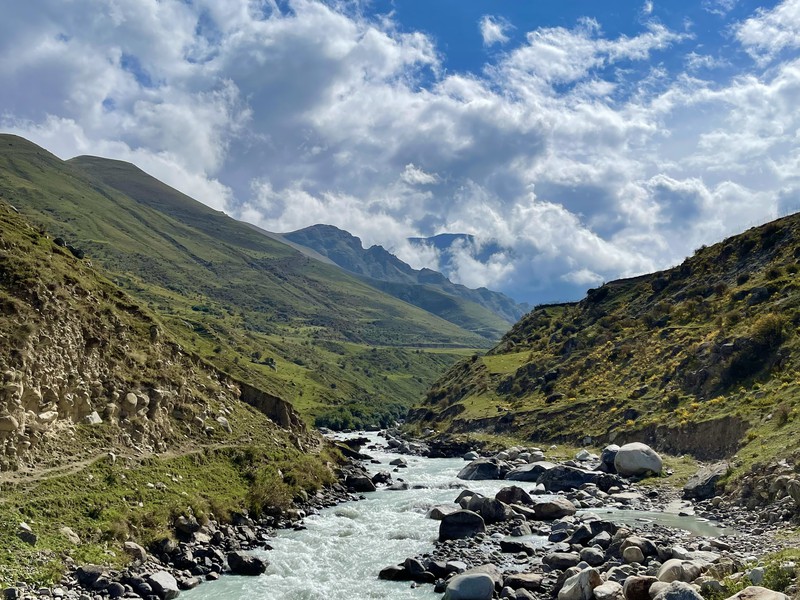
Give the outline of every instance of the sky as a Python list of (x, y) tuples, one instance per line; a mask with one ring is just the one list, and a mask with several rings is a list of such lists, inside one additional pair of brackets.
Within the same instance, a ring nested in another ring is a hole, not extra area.
[[(63, 158), (89, 153), (128, 161), (212, 207), (272, 231), (291, 231), (320, 222), (335, 225), (360, 237), (365, 245), (380, 244), (417, 268), (447, 265), (450, 278), (471, 287), (486, 286), (531, 303), (576, 299), (603, 282), (673, 266), (702, 246), (800, 209), (800, 0), (750, 2), (743, 0), (547, 1), (541, 0), (123, 0), (0, 0), (0, 129), (27, 137)], [(446, 258), (432, 245), (411, 245), (406, 239), (442, 233), (470, 233), (476, 241), (455, 246)], [(499, 248), (487, 259), (481, 247)]]

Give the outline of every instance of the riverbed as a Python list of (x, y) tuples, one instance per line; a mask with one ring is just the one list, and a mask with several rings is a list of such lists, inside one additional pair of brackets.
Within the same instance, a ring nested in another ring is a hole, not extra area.
[[(439, 522), (426, 518), (427, 512), (433, 505), (451, 503), (464, 487), (491, 497), (512, 481), (461, 481), (455, 476), (466, 463), (461, 459), (432, 459), (403, 455), (409, 467), (393, 471), (388, 462), (401, 456), (384, 450), (365, 450), (381, 464), (366, 464), (371, 473), (390, 470), (394, 481), (403, 480), (409, 484), (409, 490), (393, 491), (383, 488), (364, 495), (364, 500), (348, 502), (306, 518), (304, 530), (281, 531), (270, 543), (272, 550), (258, 553), (271, 561), (266, 573), (258, 577), (225, 576), (181, 595), (188, 600), (242, 600), (246, 599), (289, 600), (431, 599), (439, 597), (429, 584), (414, 588), (409, 582), (378, 581), (377, 574), (383, 567), (402, 562), (406, 557), (424, 554), (432, 550), (438, 533)], [(675, 514), (601, 510), (602, 518), (613, 519), (616, 511), (619, 520), (635, 523), (637, 518), (657, 523), (662, 517), (665, 525), (683, 528), (707, 535), (719, 530), (712, 525), (694, 517), (680, 517)], [(544, 545), (547, 538), (534, 536), (525, 540)], [(383, 440), (374, 434), (367, 434), (372, 443), (382, 444)]]

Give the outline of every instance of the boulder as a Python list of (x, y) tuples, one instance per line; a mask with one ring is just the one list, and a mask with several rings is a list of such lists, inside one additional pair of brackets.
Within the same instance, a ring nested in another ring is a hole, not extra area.
[(587, 568), (567, 579), (558, 593), (558, 600), (593, 600), (594, 597), (593, 590), (603, 583), (601, 576), (594, 568)]
[(489, 574), (483, 573), (465, 573), (455, 576), (448, 582), (443, 600), (492, 600), (494, 593), (494, 580)]
[(558, 497), (551, 500), (534, 503), (533, 510), (538, 520), (552, 520), (575, 514), (577, 510), (574, 504), (565, 498)]
[(617, 444), (610, 444), (603, 449), (601, 453), (599, 470), (605, 472), (615, 474), (616, 470), (614, 464), (615, 457), (620, 448)]
[(131, 541), (126, 541), (123, 546), (124, 551), (135, 561), (144, 562), (147, 560), (147, 552), (143, 547), (136, 543)]
[(524, 490), (516, 485), (502, 488), (496, 495), (495, 498), (500, 501), (506, 504), (515, 504), (532, 505), (533, 501), (529, 494)]
[(353, 474), (347, 476), (345, 480), (345, 484), (349, 491), (358, 493), (367, 492), (373, 492), (377, 490), (375, 485), (368, 476), (359, 474)]
[(542, 560), (544, 564), (554, 569), (565, 570), (576, 565), (580, 562), (580, 558), (578, 554), (573, 552), (552, 552), (545, 555)]
[(644, 554), (640, 548), (636, 546), (630, 546), (626, 548), (622, 552), (623, 560), (627, 563), (644, 563)]
[(28, 524), (24, 522), (20, 522), (18, 526), (17, 537), (24, 542), (32, 546), (36, 545), (37, 541), (37, 536), (32, 529)]
[(655, 596), (654, 600), (704, 600), (702, 596), (695, 590), (695, 588), (687, 583), (678, 581), (668, 584), (666, 588), (661, 591)]
[(512, 588), (516, 590), (523, 589), (530, 591), (537, 591), (542, 587), (543, 575), (536, 573), (514, 573), (507, 576), (504, 581), (503, 585)]
[(702, 467), (698, 472), (689, 479), (683, 489), (683, 494), (684, 498), (701, 500), (710, 498), (715, 495), (716, 485), (720, 478), (727, 473), (729, 466), (727, 462), (720, 462), (715, 464)]
[(749, 586), (726, 600), (789, 600), (789, 598), (786, 594), (758, 586)]
[(480, 458), (471, 462), (459, 471), (457, 478), (464, 480), (486, 480), (503, 479), (510, 469), (506, 463), (495, 458)]
[(473, 461), (479, 458), (480, 458), (480, 456), (477, 452), (473, 451), (469, 451), (463, 455), (463, 459), (466, 461)]
[(689, 582), (693, 581), (700, 575), (701, 571), (700, 566), (691, 561), (684, 560), (673, 558), (664, 562), (659, 569), (657, 575), (658, 580), (663, 582), (670, 583), (676, 581)]
[(257, 576), (265, 572), (269, 564), (269, 562), (256, 556), (242, 552), (234, 551), (227, 555), (228, 564), (232, 573), (239, 575)]
[(153, 592), (163, 600), (170, 600), (177, 597), (180, 592), (177, 581), (173, 575), (165, 571), (159, 571), (148, 576), (147, 582), (151, 587)]
[(59, 529), (59, 531), (65, 539), (66, 538), (72, 545), (78, 545), (82, 542), (80, 538), (71, 528), (64, 526)]
[(14, 416), (10, 415), (0, 416), (0, 432), (11, 432), (16, 431), (19, 427), (19, 422)]
[(466, 510), (458, 510), (447, 515), (441, 520), (439, 530), (439, 541), (443, 541), (451, 539), (462, 539), (472, 537), (479, 533), (486, 532), (484, 519), (478, 514), (472, 511)]
[(625, 486), (625, 481), (618, 476), (598, 471), (591, 471), (566, 465), (557, 465), (543, 472), (536, 482), (543, 485), (547, 491), (552, 492), (575, 490), (586, 484), (594, 484), (605, 493), (612, 487), (621, 487)]
[(517, 517), (516, 513), (506, 504), (494, 498), (482, 498), (479, 511), (481, 515), (486, 523), (496, 523), (511, 520)]
[(426, 517), (435, 520), (441, 521), (445, 516), (454, 512), (458, 509), (457, 508), (449, 505), (437, 505), (428, 510)]
[(650, 600), (649, 591), (652, 584), (658, 581), (655, 577), (647, 576), (630, 576), (625, 579), (623, 586), (623, 593), (625, 600)]
[(645, 475), (649, 473), (660, 474), (662, 469), (662, 460), (658, 454), (651, 448), (647, 445), (640, 442), (634, 442), (622, 445), (617, 452), (614, 461), (614, 466), (617, 472), (624, 477)]
[(537, 461), (526, 465), (524, 465), (514, 468), (507, 473), (505, 479), (515, 481), (534, 482), (538, 481), (539, 477), (546, 471), (556, 466), (554, 463), (543, 461)]
[(620, 583), (613, 581), (607, 581), (594, 588), (593, 592), (596, 600), (623, 600), (624, 597), (623, 592), (623, 588)]

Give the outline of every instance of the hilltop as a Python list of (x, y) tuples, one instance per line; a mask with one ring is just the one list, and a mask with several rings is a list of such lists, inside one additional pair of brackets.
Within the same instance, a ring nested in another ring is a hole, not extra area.
[(149, 308), (183, 347), (234, 377), (291, 403), (307, 421), (342, 427), (385, 424), (402, 415), (432, 381), (461, 356), (488, 346), (488, 340), (423, 310), (378, 291), (338, 267), (315, 260), (249, 226), (212, 209), (175, 190), (126, 162), (83, 156), (66, 162), (22, 138), (5, 134), (0, 137), (0, 193), (34, 223), (78, 249), (82, 256), (107, 272), (112, 281)]
[(580, 302), (537, 307), (518, 322), (486, 356), (475, 355), (450, 369), (429, 392), (426, 401), (411, 413), (419, 428), (433, 427), (440, 432), (509, 433), (527, 440), (584, 443), (587, 437), (597, 444), (641, 440), (673, 453), (690, 453), (700, 458), (729, 457), (738, 451), (741, 464), (798, 452), (800, 420), (796, 418), (800, 404), (800, 291), (797, 274), (800, 269), (800, 215), (792, 215), (727, 239), (710, 247), (702, 247), (678, 267), (648, 275), (611, 282), (590, 291)]
[(525, 308), (503, 294), (483, 288), (471, 289), (459, 284), (454, 284), (441, 273), (428, 269), (414, 269), (381, 246), (375, 245), (365, 250), (360, 239), (347, 232), (330, 225), (316, 225), (296, 231), (282, 234), (282, 238), (309, 248), (331, 260), (347, 271), (363, 276), (369, 285), (494, 341), (498, 340), (511, 324), (517, 321), (525, 312)]

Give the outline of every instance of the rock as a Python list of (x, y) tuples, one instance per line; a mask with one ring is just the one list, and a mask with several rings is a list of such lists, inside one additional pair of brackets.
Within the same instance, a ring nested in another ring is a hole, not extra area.
[(727, 600), (789, 600), (789, 597), (785, 594), (762, 587), (756, 586), (749, 586), (736, 594), (728, 598)]
[(596, 600), (623, 600), (624, 597), (622, 585), (614, 581), (607, 581), (594, 588), (593, 592)]
[(611, 487), (621, 487), (625, 486), (625, 481), (618, 476), (598, 471), (591, 471), (566, 465), (557, 465), (543, 472), (536, 482), (543, 485), (547, 491), (552, 492), (575, 490), (586, 484), (592, 483), (606, 493)]
[(64, 526), (59, 529), (59, 531), (71, 544), (75, 545), (79, 545), (81, 542), (80, 538), (71, 528)]
[(0, 432), (12, 432), (16, 431), (19, 427), (19, 422), (14, 416), (10, 415), (0, 416)]
[(594, 597), (593, 590), (603, 583), (601, 576), (594, 568), (588, 568), (581, 571), (577, 574), (567, 579), (558, 594), (558, 600), (592, 600)]
[(509, 471), (508, 464), (495, 458), (480, 458), (471, 462), (459, 471), (457, 478), (464, 480), (486, 480), (503, 479), (505, 475)]
[(541, 574), (535, 573), (514, 573), (507, 576), (504, 580), (503, 585), (510, 587), (516, 590), (523, 589), (530, 591), (536, 591), (541, 588), (543, 578)]
[(125, 593), (125, 586), (118, 582), (111, 582), (105, 590), (111, 598), (118, 598), (122, 597)]
[(239, 575), (257, 576), (265, 572), (269, 564), (269, 562), (256, 556), (242, 552), (235, 551), (228, 553), (227, 558), (228, 564), (232, 572)]
[(102, 419), (96, 411), (92, 411), (91, 413), (84, 418), (85, 422), (90, 425), (98, 425), (103, 423)]
[(715, 495), (716, 485), (719, 479), (727, 473), (729, 466), (727, 462), (722, 462), (710, 465), (701, 468), (698, 472), (689, 479), (683, 489), (683, 494), (684, 498), (701, 500), (710, 498)]
[(472, 537), (479, 533), (486, 532), (484, 519), (478, 514), (472, 511), (466, 510), (459, 510), (447, 515), (441, 521), (439, 531), (439, 541), (443, 541), (453, 539), (462, 539)]
[(494, 592), (494, 581), (492, 577), (485, 573), (465, 573), (455, 576), (448, 582), (443, 600), (492, 600)]
[(37, 542), (37, 536), (28, 524), (24, 522), (20, 522), (18, 526), (17, 537), (24, 542), (32, 546), (34, 546)]
[(601, 453), (600, 460), (600, 465), (597, 469), (605, 472), (615, 474), (616, 470), (614, 463), (616, 455), (620, 448), (617, 444), (611, 444), (606, 446)]
[(391, 483), (391, 478), (392, 480), (391, 474), (387, 471), (381, 471), (374, 474), (371, 478), (371, 480), (376, 486), (380, 484), (387, 484)]
[(79, 567), (76, 571), (76, 576), (79, 583), (85, 588), (89, 589), (93, 588), (96, 581), (104, 576), (106, 572), (105, 568), (99, 565), (87, 564)]
[(623, 476), (634, 476), (645, 475), (649, 473), (660, 474), (662, 469), (662, 461), (659, 455), (651, 448), (647, 445), (639, 442), (634, 442), (622, 445), (617, 452), (614, 461), (616, 472)]
[(659, 569), (657, 575), (658, 580), (663, 582), (670, 583), (676, 581), (690, 581), (684, 573), (684, 563), (689, 561), (684, 561), (680, 559), (674, 558), (664, 562)]
[(512, 520), (517, 516), (509, 506), (499, 500), (492, 498), (483, 498), (481, 502), (480, 513), (486, 523), (494, 523)]
[(135, 560), (144, 563), (147, 559), (147, 553), (145, 549), (141, 546), (135, 543), (130, 541), (126, 541), (123, 546), (124, 551)]
[(530, 556), (535, 555), (535, 549), (531, 543), (511, 540), (500, 540), (500, 546), (501, 552), (517, 554), (522, 552)]
[(623, 552), (623, 560), (627, 563), (644, 563), (644, 554), (640, 548), (636, 546), (630, 546), (625, 548)]
[(747, 577), (754, 586), (759, 586), (763, 581), (765, 573), (765, 567), (756, 567), (751, 569)]
[(548, 501), (538, 502), (533, 505), (533, 510), (538, 520), (550, 520), (559, 519), (565, 516), (574, 515), (577, 511), (575, 505), (570, 501), (565, 498), (558, 497)]
[(690, 585), (688, 583), (675, 581), (671, 583), (663, 590), (656, 595), (654, 600), (704, 600), (702, 596)]
[(602, 565), (605, 561), (605, 557), (603, 552), (595, 548), (589, 547), (581, 550), (580, 555), (580, 559), (585, 562), (591, 566), (597, 566)]
[(367, 475), (348, 475), (345, 480), (345, 484), (349, 491), (358, 493), (367, 492), (372, 492), (376, 491), (376, 486)]
[(625, 579), (623, 586), (623, 592), (625, 600), (650, 600), (649, 591), (650, 586), (658, 580), (654, 577), (648, 576), (630, 576)]
[(187, 516), (181, 515), (175, 518), (174, 527), (177, 532), (185, 536), (190, 536), (197, 532), (201, 527), (196, 518), (192, 515)]
[(177, 581), (173, 575), (165, 571), (160, 571), (150, 575), (147, 579), (147, 583), (152, 587), (153, 592), (163, 600), (170, 600), (177, 597), (180, 593)]
[(513, 504), (532, 505), (533, 501), (529, 494), (524, 490), (516, 485), (502, 488), (496, 495), (495, 498), (500, 501), (506, 504)]
[(395, 466), (403, 468), (407, 467), (407, 461), (404, 459), (399, 457), (389, 462), (390, 466)]
[(463, 459), (466, 461), (473, 461), (479, 458), (480, 456), (477, 452), (473, 451), (469, 451), (463, 455)]
[(508, 472), (506, 476), (506, 480), (532, 482), (536, 482), (544, 472), (556, 466), (554, 463), (543, 461), (536, 461), (529, 464), (517, 467)]
[(409, 581), (409, 574), (403, 565), (393, 565), (382, 569), (379, 573), (378, 577), (380, 580), (397, 581)]
[(187, 577), (189, 578), (184, 578), (178, 581), (178, 585), (180, 590), (189, 590), (194, 588), (200, 585), (201, 581), (198, 577)]
[(231, 434), (233, 430), (231, 425), (227, 418), (223, 416), (218, 416), (216, 419), (217, 423), (226, 431)]
[(576, 565), (580, 562), (580, 558), (578, 554), (573, 552), (551, 552), (543, 557), (542, 562), (554, 569), (565, 570)]
[(458, 509), (452, 506), (446, 505), (438, 505), (433, 507), (426, 513), (426, 517), (435, 520), (441, 521), (445, 516), (454, 512)]

